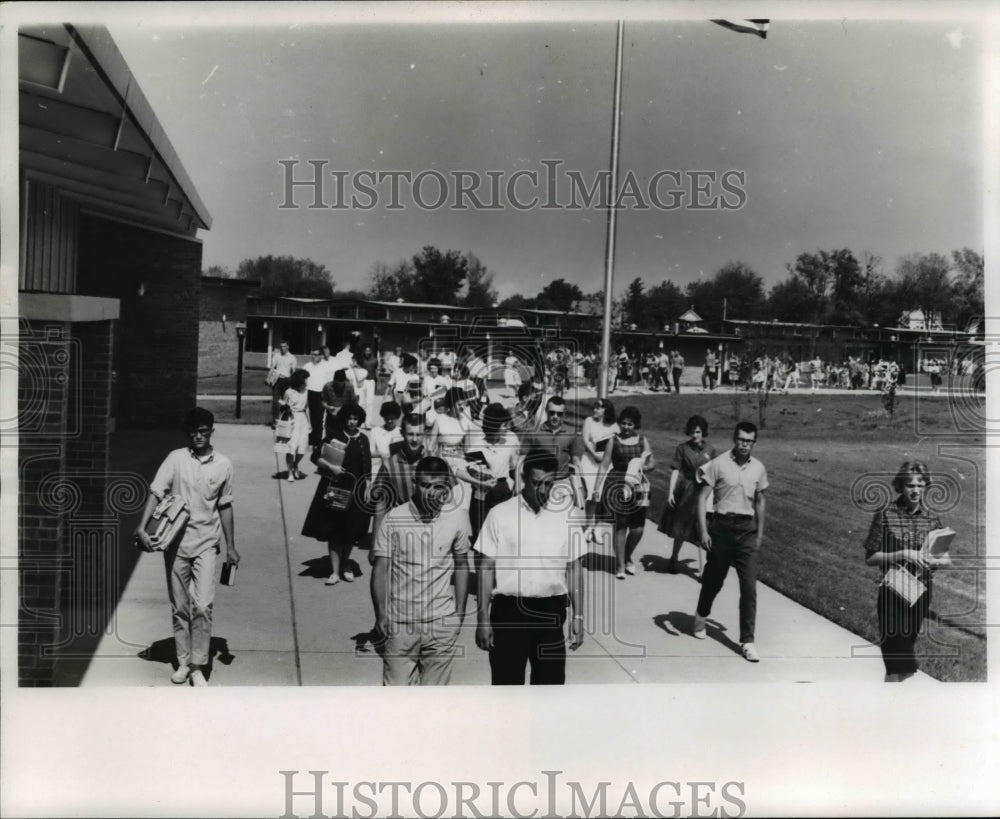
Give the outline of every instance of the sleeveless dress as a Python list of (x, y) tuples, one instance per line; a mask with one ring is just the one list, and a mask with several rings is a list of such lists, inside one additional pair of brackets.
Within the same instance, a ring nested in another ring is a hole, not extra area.
[(634, 528), (644, 525), (646, 512), (646, 507), (640, 506), (635, 493), (628, 489), (625, 478), (629, 463), (632, 459), (641, 457), (645, 449), (645, 436), (639, 435), (634, 443), (626, 444), (615, 434), (608, 445), (612, 447), (611, 468), (606, 478), (602, 494), (602, 499), (606, 510), (614, 515), (616, 526)]

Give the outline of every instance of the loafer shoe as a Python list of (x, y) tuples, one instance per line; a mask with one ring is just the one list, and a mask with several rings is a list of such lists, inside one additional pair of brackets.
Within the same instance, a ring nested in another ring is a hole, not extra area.
[(705, 618), (696, 614), (694, 618), (694, 623), (692, 633), (695, 638), (700, 639), (704, 639), (707, 637), (706, 622)]
[(753, 643), (745, 643), (741, 645), (742, 656), (748, 661), (755, 663), (760, 661), (760, 656), (757, 652)]
[(183, 684), (188, 681), (191, 671), (190, 667), (186, 665), (180, 665), (176, 671), (171, 675), (170, 679), (173, 684)]
[(194, 668), (191, 672), (190, 678), (192, 687), (207, 687), (208, 683), (201, 669), (199, 668)]

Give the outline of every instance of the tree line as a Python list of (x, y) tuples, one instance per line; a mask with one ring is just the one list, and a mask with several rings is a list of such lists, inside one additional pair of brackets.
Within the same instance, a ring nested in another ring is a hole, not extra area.
[[(704, 320), (736, 319), (856, 325), (895, 326), (904, 312), (916, 309), (939, 318), (944, 325), (964, 329), (984, 315), (984, 263), (982, 254), (967, 248), (953, 251), (950, 258), (937, 253), (908, 255), (900, 259), (891, 274), (884, 271), (881, 257), (865, 252), (859, 260), (850, 249), (821, 250), (799, 254), (794, 263), (786, 265), (787, 277), (766, 291), (762, 277), (741, 260), (724, 265), (713, 276), (688, 283), (683, 289), (668, 279), (649, 286), (640, 277), (634, 278), (614, 305), (614, 320), (641, 330), (659, 330), (692, 307)], [(499, 301), (492, 272), (474, 253), (439, 249), (428, 244), (420, 253), (391, 265), (377, 261), (370, 270), (367, 290), (337, 290), (331, 272), (322, 264), (289, 256), (264, 256), (242, 261), (235, 272), (213, 265), (205, 274), (261, 281), (259, 295), (328, 298), (336, 296), (486, 308), (493, 307), (588, 312), (599, 316), (603, 311), (603, 291), (585, 294), (578, 285), (559, 278), (547, 283), (535, 296), (515, 295)]]

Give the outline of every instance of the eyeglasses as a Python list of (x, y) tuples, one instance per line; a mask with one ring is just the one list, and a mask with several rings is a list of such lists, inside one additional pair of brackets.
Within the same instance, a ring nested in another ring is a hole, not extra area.
[(739, 438), (739, 437), (735, 439), (736, 443), (740, 444), (744, 444), (753, 445), (756, 443), (756, 439)]

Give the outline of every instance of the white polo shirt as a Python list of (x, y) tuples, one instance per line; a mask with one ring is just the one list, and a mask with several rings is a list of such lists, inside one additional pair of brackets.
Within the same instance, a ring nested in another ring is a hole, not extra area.
[(474, 547), (476, 551), (495, 560), (495, 594), (539, 598), (568, 594), (565, 579), (568, 564), (582, 556), (587, 550), (582, 527), (569, 524), (570, 508), (555, 510), (544, 506), (537, 514), (519, 495), (494, 507), (487, 516)]

